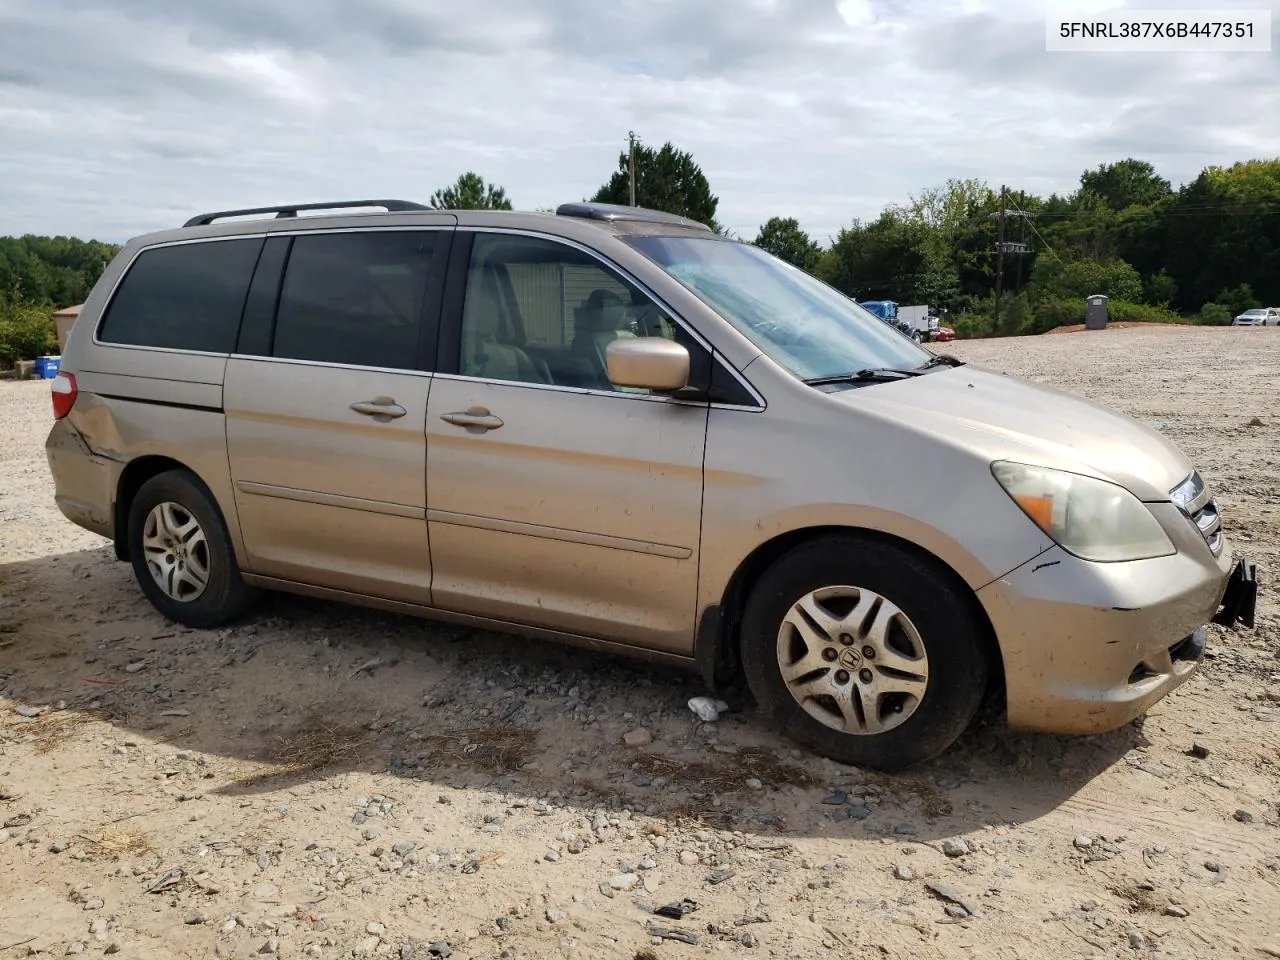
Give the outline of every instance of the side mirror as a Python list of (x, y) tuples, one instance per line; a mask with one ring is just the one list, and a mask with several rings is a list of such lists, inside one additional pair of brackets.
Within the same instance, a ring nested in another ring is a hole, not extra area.
[(661, 337), (638, 337), (612, 340), (606, 347), (606, 362), (609, 379), (615, 386), (648, 389), (657, 392), (669, 392), (681, 390), (687, 386), (690, 373), (690, 358), (688, 350), (684, 346)]

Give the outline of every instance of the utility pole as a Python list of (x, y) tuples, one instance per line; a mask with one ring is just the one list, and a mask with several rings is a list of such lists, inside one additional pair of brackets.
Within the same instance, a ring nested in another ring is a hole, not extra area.
[[(1019, 246), (1019, 253), (1026, 253), (1026, 235), (1027, 221), (1025, 191), (1019, 191), (1018, 209), (1020, 225)], [(1017, 260), (1017, 278), (1016, 289), (1021, 291), (1023, 274), (1023, 259), (1020, 255)]]
[[(1025, 202), (1025, 193), (1019, 192), (1019, 203), (1011, 212), (1008, 208), (1010, 200), (1007, 187), (1002, 185), (999, 210), (988, 216), (998, 222), (998, 238), (996, 243), (995, 310), (994, 322), (995, 330), (999, 331), (1001, 322), (1001, 308), (1004, 289), (1004, 258), (1006, 254), (1015, 254), (1019, 256), (1018, 264), (1017, 285), (1020, 289), (1022, 281), (1022, 256), (1030, 253), (1031, 249), (1026, 242), (1026, 232), (1030, 216), (1022, 207)], [(1020, 239), (1016, 241), (1006, 241), (1007, 229), (1007, 220), (1010, 215), (1016, 216), (1020, 222)]]
[(630, 193), (630, 205), (633, 207), (637, 206), (636, 200), (635, 157), (636, 138), (633, 130), (629, 134), (629, 171)]
[(1006, 206), (1007, 188), (1002, 184), (1000, 199), (1000, 206), (998, 214), (997, 265), (995, 283), (995, 294), (994, 323), (995, 333), (1000, 331), (1000, 311), (1003, 283), (1003, 269), (1005, 245)]

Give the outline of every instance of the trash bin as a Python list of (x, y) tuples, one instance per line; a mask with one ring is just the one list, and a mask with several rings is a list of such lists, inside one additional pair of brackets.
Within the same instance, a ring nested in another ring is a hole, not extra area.
[(1085, 328), (1090, 330), (1105, 329), (1109, 319), (1108, 297), (1104, 295), (1094, 295), (1086, 298), (1085, 319)]

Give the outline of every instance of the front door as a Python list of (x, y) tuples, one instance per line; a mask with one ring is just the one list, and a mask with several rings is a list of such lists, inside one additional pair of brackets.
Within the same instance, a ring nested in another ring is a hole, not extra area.
[(707, 405), (614, 388), (605, 376), (604, 351), (610, 339), (640, 335), (679, 336), (676, 323), (623, 277), (575, 247), (545, 238), (488, 232), (474, 235), (459, 316), (445, 315), (439, 369), (458, 371), (435, 376), (427, 410), (427, 516), (432, 549), (434, 604), (446, 609), (686, 654), (691, 650), (695, 617)]
[[(250, 573), (413, 603), (430, 604), (431, 567), (425, 512), (425, 423), (437, 311), (451, 231), (422, 229), (317, 233), (271, 240), (262, 262), (270, 264), (274, 245), (286, 244), (283, 283), (254, 282), (239, 351), (228, 363), (224, 391), (229, 459)], [(281, 291), (274, 317), (253, 299), (263, 289)]]

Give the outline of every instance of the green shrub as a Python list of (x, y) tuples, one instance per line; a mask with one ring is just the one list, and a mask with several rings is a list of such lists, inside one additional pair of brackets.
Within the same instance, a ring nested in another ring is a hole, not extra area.
[(1122, 301), (1110, 301), (1110, 320), (1117, 322), (1170, 323), (1178, 324), (1187, 322), (1184, 318), (1167, 307), (1155, 305)]
[(1144, 294), (1147, 303), (1163, 306), (1167, 307), (1175, 298), (1177, 294), (1177, 284), (1165, 269), (1161, 269), (1144, 284)]
[(1081, 298), (1062, 298), (1052, 297), (1043, 299), (1035, 304), (1032, 327), (1026, 332), (1033, 333), (1043, 333), (1055, 328), (1083, 323), (1085, 314), (1085, 300)]
[(32, 360), (39, 356), (57, 354), (59, 347), (51, 307), (9, 306), (0, 309), (0, 369), (10, 369), (18, 360)]
[(999, 321), (998, 333), (1002, 335), (1021, 335), (1031, 332), (1034, 325), (1034, 318), (1032, 306), (1026, 293), (1022, 292), (1002, 299)]
[(1235, 288), (1225, 289), (1215, 298), (1215, 302), (1222, 305), (1229, 311), (1231, 318), (1250, 309), (1256, 308), (1263, 305), (1256, 297), (1248, 284), (1241, 284)]
[[(1047, 298), (1038, 302), (1035, 307), (1034, 326), (1026, 332), (1043, 333), (1058, 327), (1084, 324), (1086, 300), (1079, 298)], [(1112, 299), (1109, 303), (1109, 322), (1180, 323), (1186, 322), (1180, 315), (1165, 307)]]
[(1195, 323), (1202, 325), (1231, 325), (1234, 316), (1229, 307), (1220, 303), (1210, 302), (1203, 305), (1200, 314), (1196, 316)]
[(980, 312), (967, 312), (958, 316), (951, 325), (958, 339), (974, 339), (987, 338), (993, 336), (994, 328), (994, 320), (991, 315)]
[(1035, 296), (1040, 299), (1076, 299), (1099, 294), (1106, 295), (1115, 300), (1135, 302), (1141, 299), (1143, 292), (1142, 278), (1133, 267), (1123, 260), (1113, 259), (1105, 261), (1085, 260), (1062, 260), (1057, 258), (1039, 257), (1033, 267), (1030, 285)]

